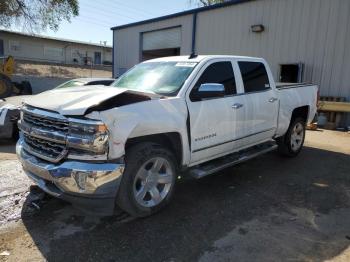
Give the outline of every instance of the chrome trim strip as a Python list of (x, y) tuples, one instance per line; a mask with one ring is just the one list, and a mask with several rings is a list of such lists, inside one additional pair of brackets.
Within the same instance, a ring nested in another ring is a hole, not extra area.
[(235, 139), (227, 141), (213, 145), (205, 147), (198, 149), (192, 151), (192, 153), (194, 153), (204, 150), (214, 147), (215, 147), (229, 143), (233, 142), (246, 138), (262, 133), (274, 130), (277, 128), (271, 128), (269, 129), (255, 133), (242, 137)]
[(18, 128), (25, 133), (31, 136), (41, 139), (62, 144), (66, 144), (66, 135), (62, 133), (55, 131), (48, 131), (32, 126), (31, 126), (23, 121), (19, 121), (18, 124)]
[(103, 124), (103, 122), (99, 120), (73, 118), (64, 116), (58, 113), (47, 111), (34, 107), (28, 106), (30, 105), (26, 105), (22, 107), (23, 111), (36, 116), (39, 117), (47, 117), (51, 119), (65, 122), (69, 123), (69, 122), (81, 124), (87, 124), (96, 125)]
[(39, 117), (46, 117), (54, 119), (68, 122), (68, 119), (65, 117), (57, 113), (52, 112), (48, 111), (47, 111), (33, 107), (26, 105), (22, 107), (22, 110), (27, 113), (32, 114)]
[[(97, 153), (102, 153), (106, 151), (105, 144), (106, 146), (107, 135), (103, 136), (102, 134), (99, 136), (93, 136), (85, 137), (78, 135), (74, 136), (70, 135), (65, 135), (62, 133), (55, 131), (48, 131), (26, 124), (25, 122), (19, 121), (18, 124), (19, 129), (30, 136), (41, 139), (61, 144), (66, 145), (68, 148), (81, 149)], [(96, 139), (101, 138), (103, 139)]]
[(73, 136), (69, 135), (66, 138), (66, 144), (68, 148), (80, 149), (92, 152), (98, 153), (102, 153), (106, 152), (107, 139), (108, 137), (107, 135), (93, 136), (86, 138), (77, 136)]
[(39, 117), (47, 117), (54, 120), (63, 121), (67, 123), (68, 124), (69, 122), (81, 124), (87, 124), (96, 125), (103, 124), (103, 122), (99, 120), (81, 119), (76, 118), (66, 117), (58, 113), (47, 111), (33, 107), (27, 105), (22, 108), (23, 111), (36, 116)]

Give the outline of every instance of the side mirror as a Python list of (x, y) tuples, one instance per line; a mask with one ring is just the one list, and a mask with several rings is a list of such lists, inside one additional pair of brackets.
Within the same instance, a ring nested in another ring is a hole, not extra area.
[(201, 85), (196, 93), (196, 98), (199, 100), (208, 98), (212, 98), (223, 97), (225, 94), (225, 89), (224, 85), (215, 83), (206, 83)]

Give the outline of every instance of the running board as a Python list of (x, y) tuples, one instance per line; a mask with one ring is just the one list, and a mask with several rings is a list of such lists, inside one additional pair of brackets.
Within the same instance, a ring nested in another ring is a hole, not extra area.
[(193, 167), (189, 169), (189, 176), (193, 178), (198, 179), (217, 172), (221, 170), (237, 164), (251, 159), (258, 156), (274, 150), (278, 147), (274, 141), (270, 141), (239, 151), (231, 154), (199, 165)]

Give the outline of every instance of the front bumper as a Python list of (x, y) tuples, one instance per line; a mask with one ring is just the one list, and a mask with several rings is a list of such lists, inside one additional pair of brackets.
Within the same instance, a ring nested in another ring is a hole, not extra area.
[(54, 164), (42, 160), (26, 152), (23, 148), (23, 141), (21, 138), (17, 143), (16, 148), (16, 152), (26, 174), (44, 191), (53, 196), (69, 202), (74, 206), (87, 212), (102, 215), (112, 215), (114, 210), (116, 196), (124, 169), (124, 163), (93, 163), (67, 160), (60, 164)]

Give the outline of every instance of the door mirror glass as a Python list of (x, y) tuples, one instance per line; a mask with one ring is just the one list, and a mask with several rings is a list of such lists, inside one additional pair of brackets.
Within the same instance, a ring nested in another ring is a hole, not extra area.
[(214, 98), (221, 97), (225, 96), (225, 89), (224, 85), (215, 83), (204, 83), (206, 84), (201, 84), (196, 93), (196, 98), (200, 100), (203, 99), (210, 98)]

